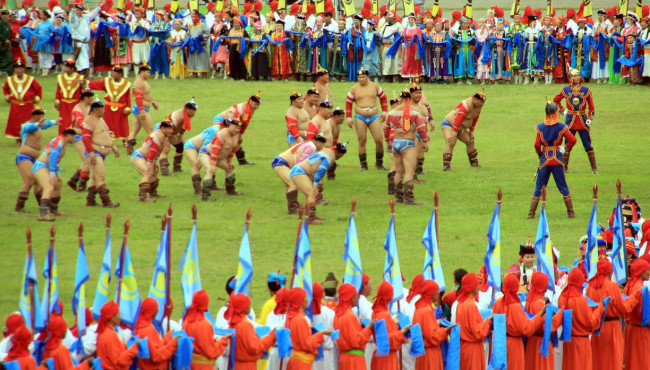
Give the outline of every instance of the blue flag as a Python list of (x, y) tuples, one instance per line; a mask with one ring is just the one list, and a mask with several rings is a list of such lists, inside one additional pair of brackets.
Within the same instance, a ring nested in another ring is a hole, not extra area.
[(424, 246), (426, 251), (423, 269), (423, 279), (434, 280), (439, 286), (441, 291), (446, 290), (444, 277), (439, 254), (438, 238), (437, 233), (437, 211), (434, 210), (428, 223), (421, 241)]
[(598, 234), (598, 226), (596, 214), (596, 202), (594, 201), (590, 219), (587, 232), (587, 244), (585, 253), (583, 261), (585, 270), (587, 274), (587, 281), (597, 274), (598, 250), (598, 242), (597, 238)]
[[(33, 332), (37, 332), (43, 330), (45, 326), (43, 319), (41, 307), (38, 295), (37, 275), (34, 257), (30, 250), (26, 258), (23, 277), (23, 285), (21, 288), (19, 304), (19, 309), (26, 324)], [(34, 324), (35, 328), (32, 328), (32, 321)]]
[(385, 262), (383, 276), (384, 280), (390, 283), (394, 289), (393, 299), (391, 300), (391, 304), (398, 301), (404, 297), (402, 275), (399, 262), (395, 234), (394, 215), (391, 215), (391, 218), (387, 234), (384, 245), (386, 252)]
[(343, 281), (345, 283), (353, 284), (359, 293), (362, 285), (362, 274), (363, 272), (359, 247), (356, 227), (353, 215), (350, 216), (345, 243), (345, 250), (343, 259), (346, 263), (345, 275)]
[(100, 274), (98, 279), (97, 286), (92, 309), (92, 312), (95, 319), (99, 319), (102, 306), (108, 301), (109, 288), (109, 284), (111, 280), (111, 240), (110, 229), (107, 229), (104, 253)]
[(238, 259), (239, 264), (236, 276), (235, 293), (243, 293), (247, 295), (250, 293), (248, 287), (253, 275), (253, 270), (250, 244), (248, 232), (248, 227), (246, 224), (241, 242)]
[(501, 264), (500, 241), (500, 202), (497, 202), (487, 234), (488, 242), (486, 255), (484, 261), (488, 278), (488, 285), (493, 288), (495, 293), (501, 291)]
[(83, 348), (81, 338), (86, 332), (86, 283), (89, 279), (89, 273), (83, 240), (80, 240), (75, 277), (74, 294), (72, 300), (72, 306), (73, 312), (77, 317), (78, 340), (77, 343), (77, 353), (83, 353)]
[(50, 244), (44, 266), (43, 273), (45, 280), (44, 294), (43, 294), (41, 306), (45, 323), (48, 323), (51, 312), (58, 307), (59, 295), (57, 262), (56, 253), (53, 244)]
[(308, 231), (308, 224), (305, 220), (302, 225), (296, 249), (295, 262), (295, 273), (293, 279), (293, 287), (299, 287), (304, 289), (307, 293), (307, 297), (309, 301), (309, 307), (311, 307), (313, 294), (311, 264), (311, 249)]
[(154, 271), (150, 288), (147, 296), (154, 299), (157, 301), (159, 309), (152, 322), (156, 328), (161, 329), (165, 311), (164, 307), (167, 305), (170, 292), (167, 282), (169, 271), (167, 263), (169, 250), (169, 221), (167, 221), (160, 239)]
[(612, 229), (613, 235), (612, 261), (613, 269), (613, 277), (617, 284), (622, 285), (627, 281), (626, 261), (625, 254), (625, 245), (624, 226), (622, 218), (621, 202), (619, 197), (617, 202)]
[(544, 202), (542, 205), (534, 247), (535, 252), (537, 256), (537, 269), (547, 275), (549, 279), (548, 288), (550, 291), (555, 292), (555, 273), (553, 259), (552, 243), (550, 238), (550, 234)]
[(119, 305), (122, 324), (127, 326), (133, 328), (139, 315), (141, 300), (133, 267), (129, 251), (127, 245), (123, 245), (118, 261), (115, 272), (116, 277), (121, 277), (121, 283), (119, 283), (115, 300), (119, 301)]
[(181, 286), (183, 291), (184, 303), (184, 308), (186, 309), (191, 305), (193, 296), (196, 291), (201, 290), (201, 282), (199, 266), (199, 261), (197, 241), (197, 227), (196, 222), (194, 222), (190, 238), (188, 242), (179, 266), (182, 272), (181, 281)]

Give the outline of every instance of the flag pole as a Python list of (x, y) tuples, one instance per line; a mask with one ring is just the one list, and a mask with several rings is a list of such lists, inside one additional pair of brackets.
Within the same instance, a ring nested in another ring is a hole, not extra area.
[[(396, 229), (394, 220), (395, 212), (395, 208), (394, 210), (395, 203), (394, 198), (391, 197), (389, 200), (389, 204), (391, 215), (391, 219), (393, 222), (394, 229)], [(403, 364), (402, 361), (403, 357), (402, 348), (400, 345), (399, 354), (399, 366), (400, 370), (404, 369), (403, 368)], [(397, 301), (397, 308), (399, 312), (401, 309), (400, 301)], [(392, 275), (391, 278), (393, 278)]]
[[(33, 279), (29, 279), (29, 293), (30, 297), (31, 327), (34, 332), (36, 331), (35, 324), (35, 307), (34, 286)], [(28, 252), (28, 259), (34, 263), (35, 263), (32, 253), (31, 229), (28, 227), (26, 231), (26, 235)], [(26, 274), (30, 273), (27, 269)], [(26, 267), (29, 269), (29, 266)]]
[[(252, 211), (250, 207), (249, 208), (246, 214), (245, 230), (247, 235), (248, 233), (250, 222), (252, 215)], [(248, 295), (251, 300), (252, 300), (252, 289), (249, 289), (248, 291)], [(248, 237), (250, 241), (250, 236), (248, 236)], [(250, 242), (249, 244), (249, 249), (250, 247)]]
[(51, 301), (52, 275), (54, 270), (52, 265), (53, 261), (54, 246), (55, 234), (56, 232), (55, 225), (52, 225), (50, 232), (50, 246), (47, 257), (48, 259), (49, 272), (48, 273), (48, 293), (46, 311), (46, 319), (45, 326), (48, 327), (51, 313), (50, 307)]
[[(622, 185), (619, 178), (618, 180), (617, 178), (616, 186), (617, 190), (618, 202), (621, 205), (620, 210), (619, 216), (621, 220), (621, 224), (624, 224), (624, 221), (622, 213)], [(622, 241), (623, 245), (620, 247), (623, 249), (624, 257), (624, 264), (628, 260), (627, 251), (625, 244), (625, 240)], [(625, 268), (624, 271), (626, 276), (625, 277), (627, 282), (627, 268)]]
[[(434, 201), (434, 207), (435, 223), (434, 228), (435, 226), (436, 236), (436, 241), (437, 245), (439, 243), (438, 230), (438, 215), (439, 199), (439, 195), (437, 190), (435, 190), (433, 195)], [(434, 270), (434, 261), (432, 257), (431, 262), (431, 268), (432, 276), (435, 277)]]
[(125, 255), (126, 249), (125, 251), (127, 241), (128, 233), (130, 226), (130, 222), (127, 218), (124, 225), (124, 233), (123, 238), (120, 255), (120, 262), (119, 260), (120, 268), (120, 272), (118, 280), (117, 293), (117, 303), (119, 307), (121, 297), (122, 282), (124, 273), (124, 263)]
[[(171, 203), (170, 203), (168, 208), (166, 220), (167, 228), (167, 240), (166, 263), (167, 270), (166, 273), (166, 303), (165, 301), (166, 309), (168, 314), (167, 319), (167, 332), (171, 331), (170, 330), (171, 312), (172, 312), (170, 292), (171, 272), (172, 270), (170, 266), (171, 264), (171, 233), (172, 219), (173, 207)], [(162, 227), (164, 233), (164, 224)], [(193, 211), (196, 206), (193, 206)], [(165, 218), (163, 215), (163, 221)], [(163, 319), (164, 321), (164, 314)]]
[[(167, 215), (166, 213), (162, 215), (161, 224), (161, 238), (162, 240), (167, 223)], [(168, 292), (168, 285), (167, 287), (168, 282), (166, 278), (166, 298), (164, 310), (167, 310), (169, 302), (168, 297), (169, 299)], [(166, 275), (168, 275), (170, 270), (168, 267), (168, 272), (167, 270)], [(163, 322), (165, 317), (163, 313)], [(166, 263), (169, 263), (168, 259), (167, 261), (166, 259)], [(162, 328), (162, 324), (161, 322), (161, 326)]]
[[(83, 226), (83, 222), (80, 222), (78, 230), (79, 245), (79, 249), (78, 254), (81, 249), (83, 244), (83, 231), (84, 227)], [(79, 307), (80, 299), (77, 303), (77, 312), (76, 316), (77, 322), (77, 327), (79, 326), (78, 322), (79, 314)], [(81, 341), (83, 336), (82, 332), (78, 332), (78, 340)], [(84, 301), (85, 299), (85, 287), (84, 289)], [(81, 292), (79, 297), (80, 298), (81, 298)], [(85, 311), (85, 307), (84, 305), (84, 309)], [(76, 290), (76, 285), (75, 288)]]
[(300, 207), (298, 217), (299, 221), (298, 226), (295, 246), (293, 263), (292, 270), (289, 282), (288, 287), (292, 287), (293, 283), (293, 278), (295, 273), (296, 265), (296, 259), (298, 244), (299, 239), (303, 221), (303, 214), (306, 213), (309, 208), (309, 203), (308, 199), (306, 199), (304, 207)]

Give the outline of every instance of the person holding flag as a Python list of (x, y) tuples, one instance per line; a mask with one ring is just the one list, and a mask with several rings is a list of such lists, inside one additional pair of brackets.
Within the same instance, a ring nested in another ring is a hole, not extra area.
[(314, 363), (315, 357), (318, 353), (318, 349), (324, 342), (324, 335), (329, 335), (331, 331), (325, 330), (312, 334), (307, 316), (304, 310), (310, 307), (310, 303), (305, 289), (299, 287), (295, 287), (290, 290), (289, 295), (290, 306), (287, 314), (285, 327), (290, 330), (290, 334), (292, 346), (291, 358), (289, 360), (287, 366), (287, 370), (311, 369)]
[(35, 370), (37, 367), (35, 359), (31, 355), (30, 346), (33, 340), (33, 334), (24, 323), (18, 325), (11, 335), (12, 335), (12, 343), (11, 348), (4, 360), (4, 365), (6, 369), (6, 362), (16, 361), (19, 369), (28, 370)]
[(97, 349), (96, 353), (101, 362), (103, 369), (126, 370), (131, 366), (133, 359), (137, 356), (139, 339), (128, 348), (120, 339), (114, 328), (121, 323), (120, 309), (117, 303), (110, 301), (101, 307), (101, 313), (96, 331), (97, 335)]
[[(625, 341), (623, 358), (625, 369), (630, 370), (645, 369), (650, 362), (650, 352), (645, 344), (650, 341), (650, 332), (647, 327), (641, 326), (643, 310), (645, 304), (636, 304), (630, 313), (624, 317), (626, 324), (624, 334)], [(643, 294), (645, 283), (650, 277), (650, 264), (644, 259), (637, 259), (632, 264), (630, 268), (630, 276), (622, 294), (629, 296), (635, 296), (639, 301)]]
[(61, 316), (57, 315), (52, 315), (47, 330), (47, 339), (42, 356), (42, 364), (45, 364), (49, 369), (49, 359), (51, 359), (54, 369), (85, 370), (91, 369), (90, 362), (86, 361), (75, 367), (69, 350), (62, 342), (68, 331), (67, 324)]
[(415, 370), (439, 369), (443, 369), (443, 359), (440, 344), (445, 341), (454, 326), (448, 326), (446, 329), (439, 326), (434, 310), (434, 305), (439, 304), (439, 288), (437, 283), (433, 280), (428, 279), (422, 281), (418, 287), (417, 291), (420, 297), (415, 303), (415, 311), (413, 317), (413, 324), (420, 324), (425, 350), (425, 355), (415, 358)]
[[(318, 282), (313, 282), (312, 287), (312, 311), (314, 324), (322, 324), (325, 330), (334, 330), (333, 323), (335, 314), (334, 310), (322, 303), (324, 296), (324, 287)], [(323, 350), (323, 358), (314, 362), (313, 367), (314, 370), (324, 370), (335, 369), (338, 362), (338, 355), (335, 342), (330, 336), (324, 337)]]
[(367, 369), (364, 357), (364, 350), (371, 337), (374, 324), (372, 320), (364, 329), (359, 320), (352, 311), (352, 307), (356, 306), (358, 302), (357, 290), (352, 284), (344, 283), (338, 288), (339, 298), (339, 302), (335, 312), (335, 316), (333, 325), (335, 330), (340, 330), (339, 340), (337, 342), (339, 354), (338, 370), (360, 370)]
[(167, 367), (170, 360), (176, 351), (177, 347), (177, 337), (172, 338), (170, 331), (162, 339), (152, 322), (156, 315), (159, 309), (157, 301), (153, 298), (148, 297), (142, 301), (140, 313), (138, 320), (135, 326), (135, 335), (142, 339), (147, 338), (148, 350), (150, 355), (150, 359), (138, 359), (138, 369), (143, 370), (154, 370), (163, 369)]
[(229, 322), (229, 327), (235, 331), (235, 337), (231, 351), (234, 351), (234, 368), (238, 370), (255, 370), (257, 362), (268, 349), (275, 344), (276, 340), (275, 329), (265, 336), (260, 339), (255, 332), (253, 325), (246, 317), (251, 311), (251, 302), (249, 297), (242, 293), (238, 293), (233, 295), (229, 302), (228, 307), (224, 315)]
[[(392, 317), (389, 309), (389, 305), (393, 298), (394, 290), (392, 285), (387, 281), (383, 281), (378, 287), (374, 303), (372, 307), (372, 321), (375, 322), (382, 320), (384, 321), (385, 329), (388, 336), (389, 352), (387, 355), (380, 355), (377, 350), (373, 355), (371, 365), (371, 369), (399, 369), (399, 363), (398, 352), (406, 340), (405, 334), (409, 331), (410, 325), (405, 327), (400, 330)], [(377, 323), (374, 327), (375, 341), (379, 344), (377, 337)]]
[(489, 333), (492, 323), (492, 317), (483, 320), (475, 300), (480, 288), (480, 282), (477, 276), (473, 273), (468, 273), (462, 279), (460, 292), (458, 296), (455, 319), (455, 323), (461, 327), (460, 334), (461, 338), (460, 351), (460, 370), (480, 369), (485, 370), (486, 368), (483, 342)]
[(194, 293), (191, 306), (187, 310), (183, 322), (183, 328), (189, 337), (194, 338), (192, 359), (191, 366), (192, 370), (210, 370), (214, 369), (216, 360), (222, 355), (228, 344), (231, 335), (226, 335), (218, 340), (215, 339), (213, 326), (205, 316), (209, 306), (209, 297), (206, 291), (201, 289)]

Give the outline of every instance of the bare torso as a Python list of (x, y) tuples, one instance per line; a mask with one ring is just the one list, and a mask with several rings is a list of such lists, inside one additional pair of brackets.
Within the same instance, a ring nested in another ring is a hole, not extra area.
[(327, 100), (331, 102), (333, 102), (333, 97), (330, 90), (329, 85), (326, 83), (321, 83), (317, 81), (314, 84), (313, 89), (316, 89), (319, 93), (319, 101), (322, 101)]
[(37, 158), (42, 148), (42, 130), (39, 128), (35, 133), (30, 134), (22, 144), (19, 150), (19, 153), (29, 156), (33, 158)]
[(371, 117), (378, 113), (377, 101), (379, 86), (373, 82), (369, 82), (365, 85), (357, 84), (350, 89), (350, 94), (354, 96), (355, 104), (355, 113), (365, 117)]
[(304, 108), (304, 110), (308, 112), (310, 119), (316, 116), (318, 108), (318, 107), (319, 106), (310, 104), (309, 101), (305, 101)]
[(143, 92), (143, 103), (144, 107), (151, 108), (153, 99), (151, 94), (151, 90), (150, 86), (146, 80), (139, 78), (137, 78), (133, 85), (133, 89), (134, 93), (137, 92)]
[[(468, 111), (463, 120), (461, 124), (461, 129), (467, 129), (471, 128), (474, 120), (480, 113), (481, 109), (475, 106), (471, 103), (472, 99), (471, 97), (461, 102)], [(455, 119), (458, 112), (458, 108), (454, 108), (445, 118), (446, 121), (453, 125)]]
[(304, 108), (302, 109), (293, 106), (292, 105), (286, 113), (292, 115), (297, 118), (297, 126), (300, 133), (303, 138), (305, 138), (304, 132), (308, 129), (308, 125), (310, 120), (310, 115)]
[(113, 144), (109, 129), (103, 118), (104, 117), (96, 117), (93, 115), (88, 115), (86, 118), (85, 123), (89, 125), (93, 128), (92, 141), (93, 149), (103, 155), (107, 155), (110, 151)]
[[(305, 158), (299, 165), (306, 173), (311, 179), (321, 165), (320, 161), (313, 164), (309, 164), (309, 163)], [(328, 156), (330, 161), (330, 165), (334, 164), (335, 158), (335, 154), (333, 150), (329, 148), (324, 148), (320, 151)]]

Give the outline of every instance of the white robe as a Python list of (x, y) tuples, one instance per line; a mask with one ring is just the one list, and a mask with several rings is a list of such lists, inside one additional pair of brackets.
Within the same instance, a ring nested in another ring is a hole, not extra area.
[[(323, 350), (323, 359), (313, 362), (313, 370), (338, 370), (338, 351), (335, 343), (329, 335), (325, 335), (324, 337)], [(314, 315), (313, 320), (315, 324), (321, 323), (325, 330), (334, 330), (333, 323), (335, 312), (331, 309), (325, 306), (321, 305), (321, 315)]]
[[(276, 343), (274, 346), (270, 348), (268, 353), (267, 370), (276, 370), (280, 369), (280, 364), (282, 363), (282, 370), (286, 370), (288, 359), (280, 360), (277, 345)], [(286, 319), (286, 314), (276, 314), (272, 311), (267, 317), (265, 324), (267, 326), (271, 329), (275, 329), (285, 327)]]

